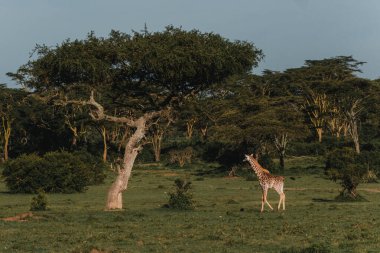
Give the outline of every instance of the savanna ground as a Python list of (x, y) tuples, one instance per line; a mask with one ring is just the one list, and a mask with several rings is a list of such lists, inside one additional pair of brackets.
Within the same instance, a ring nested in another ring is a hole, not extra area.
[[(48, 194), (48, 211), (37, 212), (25, 222), (0, 221), (0, 252), (89, 252), (93, 249), (106, 252), (304, 252), (308, 248), (323, 248), (331, 252), (380, 252), (380, 184), (360, 184), (359, 193), (369, 201), (359, 202), (340, 202), (333, 200), (339, 194), (339, 185), (324, 178), (322, 170), (303, 168), (312, 164), (321, 165), (321, 160), (309, 158), (298, 158), (288, 161), (288, 167), (298, 167), (297, 171), (286, 171), (286, 212), (271, 211), (267, 208), (264, 213), (260, 213), (260, 192), (257, 181), (247, 181), (244, 177), (232, 178), (202, 175), (198, 172), (208, 169), (200, 164), (193, 164), (191, 169), (169, 169), (153, 165), (141, 165), (136, 167), (128, 189), (124, 196), (125, 211), (103, 212), (106, 192), (112, 180), (111, 174), (104, 185), (91, 187), (83, 194)], [(196, 206), (193, 211), (176, 211), (162, 207), (168, 200), (167, 192), (173, 190), (173, 181), (178, 177), (191, 179), (193, 186), (192, 190)], [(0, 182), (0, 219), (29, 211), (32, 195), (8, 194), (4, 182)], [(271, 204), (277, 206), (278, 196), (272, 189), (268, 197)]]

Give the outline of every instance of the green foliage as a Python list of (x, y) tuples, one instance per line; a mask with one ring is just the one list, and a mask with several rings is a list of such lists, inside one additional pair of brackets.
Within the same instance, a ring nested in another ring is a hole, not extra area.
[(169, 198), (168, 207), (173, 209), (182, 210), (190, 210), (194, 208), (193, 195), (188, 191), (192, 188), (191, 187), (192, 182), (177, 178), (174, 183), (175, 187), (174, 192), (170, 192), (169, 194)]
[(31, 202), (30, 211), (45, 211), (47, 208), (48, 201), (47, 200), (45, 192), (42, 190), (38, 190), (37, 193), (37, 195), (33, 197)]
[(256, 48), (252, 43), (241, 41), (232, 42), (217, 34), (211, 33), (203, 33), (197, 30), (186, 31), (169, 25), (164, 31), (151, 33), (149, 32), (128, 34), (112, 30), (108, 37), (96, 37), (94, 33), (89, 33), (86, 39), (70, 41), (69, 39), (54, 47), (43, 46), (39, 45), (35, 49), (36, 56), (34, 60), (20, 67), (16, 73), (7, 73), (14, 79), (25, 86), (34, 88), (38, 92), (43, 92), (50, 89), (74, 87), (76, 91), (72, 96), (88, 95), (88, 89), (92, 89), (103, 90), (102, 96), (106, 98), (111, 95), (112, 100), (107, 100), (107, 103), (115, 102), (118, 106), (139, 111), (143, 108), (149, 111), (165, 106), (175, 97), (179, 97), (222, 81), (230, 75), (249, 72), (263, 57), (262, 51)]
[(305, 140), (307, 141), (297, 142), (293, 142), (290, 146), (288, 151), (288, 155), (293, 156), (316, 156), (323, 155), (326, 153), (327, 149), (326, 144), (312, 141)]
[(88, 185), (97, 183), (101, 183), (104, 179), (104, 166), (95, 169), (97, 165), (92, 163), (93, 159), (87, 154), (82, 153), (54, 152), (50, 152), (41, 157), (34, 154), (28, 155), (23, 155), (13, 160), (8, 161), (4, 166), (3, 175), (5, 179), (7, 186), (12, 193), (35, 193), (40, 189), (46, 192), (52, 192), (56, 193), (60, 192), (64, 193), (81, 192), (85, 190)]
[(366, 166), (365, 166), (363, 157), (356, 153), (353, 149), (349, 148), (343, 148), (339, 149), (335, 149), (327, 155), (326, 163), (325, 172), (331, 180), (335, 181), (339, 181), (342, 187), (342, 195), (347, 193), (354, 198), (356, 197), (356, 189), (358, 185), (362, 180), (363, 176), (366, 174), (367, 170)]
[(264, 154), (260, 156), (258, 161), (261, 166), (268, 170), (273, 172), (274, 171), (277, 169), (275, 164), (272, 158), (269, 154)]
[(87, 185), (94, 185), (101, 184), (105, 181), (104, 180), (106, 177), (107, 163), (106, 163), (98, 156), (94, 156), (91, 154), (83, 150), (79, 151), (76, 151), (72, 153), (75, 157), (76, 157), (86, 165), (86, 176), (89, 180)]

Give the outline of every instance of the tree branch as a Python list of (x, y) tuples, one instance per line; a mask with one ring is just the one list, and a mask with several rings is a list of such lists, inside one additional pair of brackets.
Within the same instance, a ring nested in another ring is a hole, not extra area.
[[(103, 106), (96, 101), (94, 97), (94, 91), (91, 91), (90, 99), (86, 101), (82, 100), (61, 100), (56, 102), (57, 105), (67, 105), (72, 104), (84, 106), (90, 106), (93, 110), (89, 114), (92, 119), (97, 121), (104, 120), (106, 121), (125, 124), (131, 127), (138, 127), (138, 120), (139, 119), (135, 120), (129, 117), (118, 117), (106, 114)], [(156, 111), (145, 113), (142, 117), (147, 121), (148, 121), (165, 113), (168, 110), (159, 110), (161, 111)]]

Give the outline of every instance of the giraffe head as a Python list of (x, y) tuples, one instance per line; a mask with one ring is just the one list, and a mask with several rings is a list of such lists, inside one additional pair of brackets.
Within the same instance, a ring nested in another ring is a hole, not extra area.
[(254, 158), (253, 154), (247, 155), (246, 153), (245, 155), (245, 159), (242, 161), (249, 161), (253, 159), (251, 158), (255, 159)]

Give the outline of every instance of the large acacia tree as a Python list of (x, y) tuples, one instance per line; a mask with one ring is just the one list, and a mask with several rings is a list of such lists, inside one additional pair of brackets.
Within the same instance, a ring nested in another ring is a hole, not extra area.
[(33, 59), (19, 68), (17, 72), (8, 74), (22, 85), (33, 89), (33, 92), (43, 97), (48, 101), (54, 101), (58, 104), (69, 106), (74, 104), (86, 106), (92, 119), (96, 121), (105, 121), (124, 124), (134, 129), (125, 147), (121, 165), (116, 179), (109, 189), (106, 209), (122, 209), (122, 192), (127, 189), (129, 179), (135, 159), (142, 147), (146, 132), (154, 119), (167, 115), (170, 110), (177, 109), (184, 98), (206, 88), (215, 83), (220, 83), (230, 75), (250, 72), (252, 67), (256, 66), (263, 56), (262, 52), (251, 43), (242, 41), (231, 41), (213, 33), (202, 33), (197, 30), (186, 31), (182, 29), (169, 26), (164, 31), (151, 33), (146, 31), (129, 34), (113, 31), (106, 38), (96, 37), (92, 32), (83, 40), (67, 40), (53, 47), (37, 46)]

